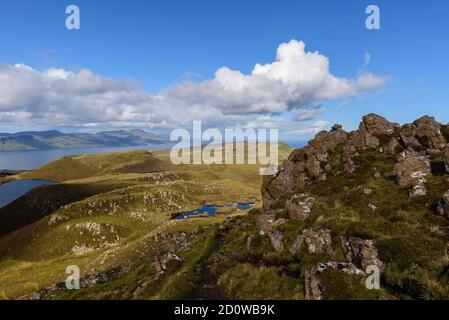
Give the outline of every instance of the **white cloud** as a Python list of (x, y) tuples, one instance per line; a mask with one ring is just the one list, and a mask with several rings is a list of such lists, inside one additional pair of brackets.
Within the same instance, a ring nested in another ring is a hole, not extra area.
[[(76, 71), (52, 68), (44, 71), (39, 71), (23, 64), (14, 65), (0, 64), (0, 118), (2, 122), (13, 123), (26, 129), (32, 126), (104, 128), (112, 127), (174, 128), (180, 126), (188, 126), (194, 120), (201, 120), (211, 127), (238, 126), (272, 126), (281, 125), (288, 127), (290, 123), (312, 120), (325, 111), (322, 107), (309, 108), (309, 106), (325, 100), (351, 98), (364, 91), (377, 89), (385, 85), (387, 78), (369, 74), (362, 75), (355, 79), (348, 79), (336, 76), (330, 72), (329, 59), (318, 52), (305, 52), (305, 43), (293, 40), (279, 46), (275, 61), (267, 64), (256, 64), (251, 73), (247, 74), (225, 67), (216, 70), (214, 79), (196, 83), (189, 81), (168, 88), (153, 95), (148, 93), (135, 81), (128, 79), (113, 79), (100, 76), (87, 69)], [(280, 115), (293, 110), (291, 119), (275, 120), (274, 114)], [(306, 130), (313, 131), (322, 127), (322, 123), (316, 123)]]
[(299, 122), (308, 121), (313, 119), (320, 115), (324, 114), (325, 112), (325, 108), (321, 105), (319, 105), (312, 108), (302, 109), (296, 112), (293, 117), (292, 119), (295, 121)]
[(377, 89), (385, 84), (386, 78), (369, 75), (370, 86), (366, 86), (368, 79), (364, 76), (354, 80), (338, 77), (330, 73), (329, 62), (328, 58), (317, 52), (305, 52), (305, 43), (293, 40), (288, 43), (281, 44), (277, 51), (276, 61), (269, 64), (256, 64), (251, 74), (246, 75), (236, 70), (232, 70), (226, 67), (221, 68), (216, 72), (213, 80), (198, 83), (186, 82), (168, 89), (166, 95), (178, 100), (187, 101), (193, 104), (200, 104), (220, 109), (225, 114), (236, 114), (276, 112), (281, 112), (296, 108), (300, 108), (312, 102), (333, 99), (339, 99), (356, 96), (360, 91)]

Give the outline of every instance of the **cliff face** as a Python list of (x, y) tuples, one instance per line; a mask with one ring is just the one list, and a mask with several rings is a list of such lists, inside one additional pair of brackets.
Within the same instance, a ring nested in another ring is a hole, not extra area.
[[(444, 169), (449, 172), (449, 127), (439, 123), (432, 117), (426, 116), (412, 123), (401, 126), (395, 123), (391, 123), (379, 115), (371, 114), (364, 117), (360, 124), (359, 129), (353, 132), (345, 132), (340, 125), (334, 125), (330, 132), (322, 131), (304, 148), (295, 150), (283, 164), (276, 176), (266, 176), (263, 183), (262, 192), (265, 213), (269, 211), (271, 206), (285, 194), (317, 181), (325, 181), (329, 175), (354, 175), (357, 169), (356, 157), (367, 151), (373, 151), (394, 156), (394, 170), (390, 173), (394, 175), (399, 186), (410, 188), (410, 196), (426, 196), (425, 185), (426, 177), (431, 174), (430, 158), (440, 156), (443, 160)], [(337, 168), (329, 162), (330, 154), (339, 147), (340, 158), (342, 166)]]

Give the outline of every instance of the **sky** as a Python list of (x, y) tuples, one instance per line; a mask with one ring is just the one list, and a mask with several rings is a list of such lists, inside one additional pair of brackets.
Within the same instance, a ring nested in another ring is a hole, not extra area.
[[(362, 116), (369, 113), (377, 113), (394, 122), (407, 123), (429, 113), (443, 123), (449, 123), (449, 20), (447, 16), (449, 4), (446, 0), (413, 1), (315, 0), (247, 0), (151, 0), (71, 0), (1, 0), (0, 8), (0, 132), (56, 129), (67, 132), (95, 131), (122, 128), (140, 128), (156, 132), (168, 132), (176, 128), (188, 128), (193, 121), (202, 121), (204, 127), (279, 128), (282, 139), (290, 140), (306, 139), (337, 122), (349, 131), (357, 128)], [(66, 30), (66, 7), (72, 3), (80, 8), (81, 30)], [(365, 27), (366, 9), (372, 3), (380, 8), (380, 30), (369, 30)]]

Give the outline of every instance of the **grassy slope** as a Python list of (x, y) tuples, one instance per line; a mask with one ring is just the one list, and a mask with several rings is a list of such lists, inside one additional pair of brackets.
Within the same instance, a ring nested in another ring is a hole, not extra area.
[[(284, 235), (285, 252), (279, 253), (274, 252), (267, 238), (258, 235), (255, 223), (257, 212), (231, 227), (226, 244), (217, 255), (238, 251), (237, 257), (231, 261), (221, 262), (217, 268), (217, 273), (232, 298), (272, 298), (272, 292), (283, 298), (288, 297), (288, 285), (283, 289), (273, 285), (270, 289), (277, 289), (267, 294), (258, 281), (251, 285), (247, 277), (258, 279), (271, 268), (275, 268), (276, 272), (284, 276), (284, 282), (299, 280), (300, 292), (304, 292), (304, 273), (319, 262), (336, 261), (344, 261), (339, 238), (339, 234), (377, 240), (380, 259), (386, 262), (387, 266), (382, 278), (382, 291), (369, 291), (364, 289), (360, 278), (344, 276), (337, 272), (328, 271), (321, 277), (326, 288), (325, 299), (391, 299), (395, 298), (440, 299), (449, 299), (449, 258), (448, 253), (449, 233), (449, 222), (442, 217), (436, 215), (434, 210), (437, 202), (449, 187), (448, 175), (439, 171), (441, 159), (433, 159), (434, 175), (428, 178), (428, 196), (423, 198), (409, 199), (407, 190), (398, 187), (391, 176), (393, 160), (389, 156), (375, 152), (366, 152), (357, 157), (358, 167), (355, 175), (351, 177), (331, 174), (325, 182), (316, 182), (294, 192), (299, 193), (309, 193), (317, 199), (310, 217), (302, 223), (290, 221), (278, 228)], [(334, 244), (336, 248), (336, 256), (310, 255), (304, 248), (295, 258), (287, 251), (295, 239), (305, 228), (324, 227), (332, 230)], [(337, 149), (332, 156), (331, 162), (334, 172), (341, 170), (341, 155)], [(285, 200), (292, 196), (288, 194), (278, 202), (278, 218), (287, 217), (284, 207)], [(255, 236), (251, 249), (246, 249), (246, 240), (250, 234)], [(377, 206), (378, 210), (374, 212), (367, 208), (370, 203)], [(379, 178), (373, 177), (375, 171), (380, 171), (383, 175)], [(368, 187), (374, 191), (368, 195), (362, 191)], [(248, 273), (248, 277), (241, 276)]]
[[(158, 242), (150, 241), (152, 236), (192, 229), (192, 223), (212, 225), (223, 220), (224, 216), (197, 221), (171, 221), (171, 213), (195, 209), (203, 203), (228, 204), (235, 202), (244, 202), (254, 199), (260, 201), (259, 191), (261, 180), (257, 165), (174, 166), (169, 162), (169, 152), (155, 152), (135, 151), (133, 152), (96, 155), (78, 155), (63, 158), (39, 169), (13, 177), (20, 179), (51, 179), (65, 183), (58, 187), (72, 188), (79, 197), (75, 199), (61, 192), (56, 192), (56, 196), (67, 200), (60, 209), (23, 228), (0, 238), (0, 292), (7, 297), (16, 298), (29, 294), (39, 288), (45, 288), (65, 279), (65, 268), (72, 264), (78, 265), (85, 275), (97, 273), (132, 261), (143, 266), (151, 265), (159, 246)], [(183, 267), (184, 273), (169, 281), (180, 283), (187, 281), (192, 271), (192, 267), (210, 251), (206, 248), (192, 248), (192, 258), (187, 252)], [(155, 297), (168, 298), (183, 294), (174, 292), (160, 281), (160, 292), (152, 293)], [(281, 157), (286, 157), (291, 150), (286, 146), (281, 145)], [(90, 189), (91, 193), (79, 194), (76, 188)], [(141, 262), (144, 257), (149, 260)], [(98, 298), (103, 296), (92, 294)], [(239, 215), (240, 211), (232, 214)]]

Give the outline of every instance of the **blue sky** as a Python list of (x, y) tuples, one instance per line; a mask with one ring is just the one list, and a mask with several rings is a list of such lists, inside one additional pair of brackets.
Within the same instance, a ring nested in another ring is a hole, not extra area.
[[(67, 1), (45, 0), (41, 1), (5, 0), (0, 3), (0, 63), (7, 65), (24, 64), (38, 71), (57, 68), (69, 71), (88, 69), (94, 74), (105, 78), (135, 81), (146, 93), (155, 95), (188, 79), (196, 83), (213, 79), (218, 68), (225, 66), (245, 74), (251, 73), (256, 63), (273, 63), (279, 45), (294, 39), (305, 42), (306, 51), (317, 51), (330, 60), (330, 73), (350, 80), (368, 72), (380, 77), (388, 76), (389, 80), (380, 88), (340, 99), (307, 102), (317, 105), (321, 104), (325, 110), (309, 121), (294, 124), (306, 128), (320, 121), (325, 129), (335, 122), (341, 123), (348, 129), (355, 129), (363, 115), (372, 112), (379, 113), (392, 121), (409, 122), (425, 114), (431, 114), (441, 122), (449, 123), (449, 40), (448, 2), (444, 0), (422, 1), (365, 1), (361, 0), (275, 1), (198, 0), (130, 1), (81, 0)], [(71, 120), (34, 122), (33, 117), (16, 119), (11, 115), (14, 111), (10, 107), (2, 120), (0, 131), (25, 130), (27, 126), (40, 129), (88, 130)], [(69, 31), (65, 29), (65, 7), (70, 4), (77, 4), (81, 10), (81, 30)], [(365, 25), (365, 8), (370, 4), (379, 5), (381, 12), (381, 30), (366, 30)], [(118, 124), (115, 118), (113, 124), (101, 119), (98, 129)], [(278, 113), (277, 118), (288, 118), (292, 111)], [(310, 137), (314, 131), (304, 130), (303, 137)], [(370, 57), (368, 65), (364, 60), (368, 53)], [(29, 108), (19, 103), (17, 109)], [(184, 109), (187, 115), (190, 111), (187, 105)], [(132, 126), (132, 121), (125, 121), (127, 126)], [(150, 129), (162, 129), (158, 126)]]

